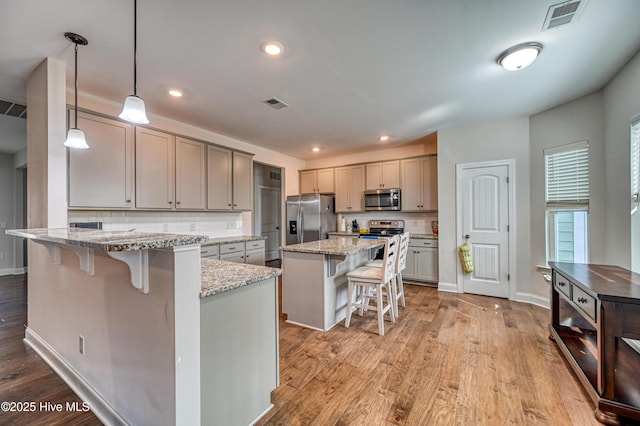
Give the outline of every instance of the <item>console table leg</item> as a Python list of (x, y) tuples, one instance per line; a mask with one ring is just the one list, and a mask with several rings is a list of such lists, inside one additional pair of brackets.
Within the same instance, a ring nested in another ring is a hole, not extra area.
[(595, 408), (594, 415), (597, 420), (601, 423), (607, 425), (620, 426), (620, 420), (618, 414), (610, 412), (600, 410), (599, 408)]

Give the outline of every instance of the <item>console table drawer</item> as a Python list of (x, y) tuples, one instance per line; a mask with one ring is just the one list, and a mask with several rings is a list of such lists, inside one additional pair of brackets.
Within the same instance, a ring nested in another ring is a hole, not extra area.
[(572, 284), (572, 301), (579, 307), (592, 319), (596, 322), (596, 300), (588, 294), (576, 286)]
[(553, 272), (554, 276), (555, 288), (557, 289), (566, 296), (570, 299), (571, 297), (571, 285), (569, 280), (554, 270)]

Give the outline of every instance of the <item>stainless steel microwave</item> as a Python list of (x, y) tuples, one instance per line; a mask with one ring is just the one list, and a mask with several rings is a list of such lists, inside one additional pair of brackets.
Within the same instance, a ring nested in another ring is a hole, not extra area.
[(365, 211), (380, 211), (384, 210), (397, 211), (401, 210), (401, 205), (400, 188), (383, 188), (385, 189), (368, 190), (364, 192), (364, 207)]

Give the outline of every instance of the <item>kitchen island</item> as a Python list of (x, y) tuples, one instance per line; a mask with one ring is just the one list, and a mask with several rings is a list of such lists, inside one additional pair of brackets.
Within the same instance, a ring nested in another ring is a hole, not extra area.
[(284, 271), (282, 296), (283, 312), (287, 314), (287, 322), (322, 331), (327, 331), (339, 322), (345, 319), (348, 296), (347, 273), (370, 260), (377, 249), (384, 246), (384, 240), (375, 240), (347, 237), (343, 238), (335, 238), (285, 246), (281, 247)]
[(11, 235), (30, 239), (34, 243), (29, 244), (28, 319), (25, 340), (88, 405), (104, 424), (127, 424), (213, 424), (246, 425), (256, 420), (271, 408), (270, 393), (278, 383), (277, 309), (276, 282), (280, 270), (276, 269), (200, 258), (200, 245), (208, 238), (203, 236), (60, 228), (6, 231)]

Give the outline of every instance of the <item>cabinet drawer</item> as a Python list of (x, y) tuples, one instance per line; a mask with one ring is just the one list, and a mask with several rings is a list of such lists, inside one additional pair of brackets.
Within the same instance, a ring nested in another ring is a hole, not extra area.
[(246, 244), (246, 250), (264, 249), (265, 245), (265, 241), (263, 240), (257, 240), (253, 241), (248, 241), (244, 244)]
[(571, 297), (571, 285), (569, 280), (554, 270), (554, 276), (555, 288), (566, 296), (570, 299)]
[(591, 296), (576, 286), (572, 284), (572, 301), (579, 307), (592, 319), (596, 322), (596, 300)]
[(438, 240), (434, 239), (425, 239), (419, 238), (421, 239), (410, 239), (409, 246), (412, 247), (418, 248), (427, 247), (438, 247)]
[(215, 245), (211, 246), (202, 246), (201, 249), (201, 257), (210, 257), (217, 256), (219, 253), (219, 246)]
[(236, 243), (233, 243), (221, 244), (219, 249), (221, 255), (231, 253), (244, 252), (244, 243), (240, 242)]

